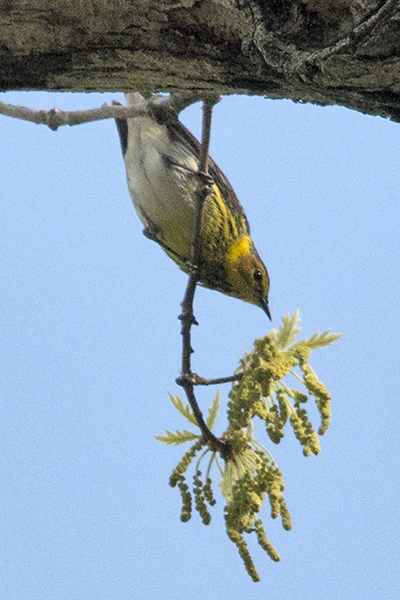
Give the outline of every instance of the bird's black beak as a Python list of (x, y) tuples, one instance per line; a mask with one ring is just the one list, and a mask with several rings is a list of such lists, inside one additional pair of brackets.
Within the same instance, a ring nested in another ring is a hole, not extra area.
[(268, 299), (267, 297), (261, 300), (261, 307), (264, 311), (268, 317), (271, 322), (272, 320), (272, 319), (269, 307)]

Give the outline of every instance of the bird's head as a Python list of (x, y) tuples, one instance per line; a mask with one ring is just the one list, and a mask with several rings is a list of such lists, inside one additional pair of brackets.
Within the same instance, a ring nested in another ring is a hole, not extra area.
[(226, 270), (230, 290), (229, 294), (250, 303), (261, 307), (267, 315), (270, 320), (271, 318), (268, 302), (268, 295), (270, 283), (268, 273), (249, 236), (243, 236), (233, 242), (228, 250), (226, 258)]

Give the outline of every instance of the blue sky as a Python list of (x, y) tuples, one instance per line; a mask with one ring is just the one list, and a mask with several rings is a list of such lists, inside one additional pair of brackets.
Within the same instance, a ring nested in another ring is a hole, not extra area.
[[(0, 515), (0, 597), (10, 600), (75, 600), (179, 598), (315, 599), (397, 599), (400, 585), (399, 374), (399, 172), (400, 138), (397, 124), (337, 107), (324, 108), (258, 98), (230, 97), (215, 108), (211, 154), (229, 178), (248, 214), (257, 248), (270, 272), (272, 325), (278, 328), (282, 314), (300, 308), (304, 336), (330, 328), (344, 336), (332, 346), (314, 353), (311, 363), (332, 394), (332, 427), (321, 440), (322, 454), (305, 458), (289, 430), (279, 446), (268, 446), (283, 472), (294, 529), (289, 533), (270, 519), (267, 505), (261, 514), (269, 537), (282, 558), (276, 565), (250, 539), (250, 548), (262, 579), (257, 585), (249, 579), (233, 545), (225, 535), (221, 498), (213, 510), (211, 526), (205, 528), (195, 514), (189, 524), (180, 523), (180, 494), (168, 486), (168, 476), (182, 453), (155, 440), (154, 435), (186, 426), (168, 400), (168, 392), (177, 393), (181, 345), (177, 315), (187, 279), (157, 245), (142, 237), (142, 227), (130, 201), (115, 125), (111, 120), (54, 131), (1, 116), (0, 293), (0, 447), (1, 510)], [(231, 374), (243, 352), (272, 327), (260, 309), (212, 291), (198, 289), (194, 311), (200, 324), (194, 333), (194, 369), (207, 378)], [(1, 100), (33, 107), (88, 108), (122, 96), (118, 94), (8, 94), (1, 94)], [(200, 130), (201, 111), (198, 104), (181, 117), (196, 135)], [(201, 390), (199, 402), (206, 410), (215, 391)], [(221, 386), (223, 406), (229, 387)], [(223, 413), (218, 425), (222, 433), (225, 424)]]

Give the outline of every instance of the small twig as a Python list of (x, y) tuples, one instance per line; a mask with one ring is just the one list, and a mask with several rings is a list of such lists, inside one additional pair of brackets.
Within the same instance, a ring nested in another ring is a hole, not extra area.
[(37, 124), (44, 124), (54, 131), (58, 129), (58, 127), (67, 125), (71, 126), (106, 119), (123, 119), (148, 113), (149, 110), (167, 110), (173, 108), (175, 115), (192, 103), (200, 99), (197, 95), (186, 93), (182, 93), (173, 97), (154, 95), (148, 103), (140, 107), (134, 106), (129, 107), (116, 104), (112, 104), (106, 103), (99, 107), (93, 109), (70, 111), (63, 111), (57, 108), (53, 108), (48, 110), (41, 109), (39, 110), (11, 104), (0, 101), (0, 114), (14, 118), (31, 122)]
[(195, 231), (194, 235), (192, 263), (196, 271), (195, 275), (197, 284), (199, 273), (201, 257), (201, 234), (202, 216), (204, 203), (210, 188), (210, 182), (208, 174), (208, 160), (211, 130), (211, 126), (212, 112), (215, 102), (210, 100), (205, 100), (203, 103), (202, 137), (199, 156), (198, 177), (199, 181), (197, 186), (195, 195), (196, 217)]
[(195, 195), (196, 219), (192, 258), (192, 268), (182, 305), (182, 312), (180, 316), (182, 324), (181, 332), (183, 341), (182, 356), (182, 375), (176, 382), (184, 388), (193, 413), (205, 440), (209, 443), (213, 450), (219, 452), (225, 460), (230, 460), (233, 455), (228, 441), (219, 439), (210, 431), (205, 422), (194, 393), (194, 376), (191, 369), (191, 355), (193, 351), (191, 344), (191, 326), (196, 323), (193, 311), (193, 301), (201, 267), (201, 222), (204, 203), (209, 191), (208, 162), (208, 154), (210, 138), (212, 110), (215, 100), (205, 100), (203, 104), (203, 116), (202, 139), (200, 150), (198, 173), (198, 183)]
[(34, 123), (47, 125), (50, 129), (55, 130), (60, 126), (68, 125), (70, 126), (104, 119), (115, 118), (126, 118), (146, 113), (147, 111), (142, 108), (121, 106), (121, 105), (104, 104), (100, 107), (86, 110), (68, 111), (62, 111), (56, 108), (46, 110), (42, 109), (38, 110), (20, 106), (0, 102), (0, 114)]
[(242, 377), (242, 373), (238, 373), (230, 376), (210, 379), (206, 379), (195, 374), (193, 374), (193, 385), (206, 386), (215, 385), (219, 385), (227, 383), (231, 383), (237, 381), (239, 381)]
[(191, 347), (191, 326), (196, 323), (193, 311), (193, 303), (196, 286), (198, 281), (201, 255), (201, 242), (200, 237), (203, 206), (209, 190), (208, 173), (208, 152), (210, 139), (211, 121), (213, 103), (210, 101), (204, 101), (203, 108), (203, 118), (202, 139), (199, 158), (198, 175), (199, 179), (195, 194), (196, 218), (194, 238), (193, 243), (192, 268), (182, 305), (182, 315), (181, 313), (183, 343), (182, 360), (182, 375), (190, 381), (192, 375), (190, 358), (193, 351)]

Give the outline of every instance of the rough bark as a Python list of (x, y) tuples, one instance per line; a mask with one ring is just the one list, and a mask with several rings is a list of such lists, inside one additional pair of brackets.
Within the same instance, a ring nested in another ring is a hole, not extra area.
[(225, 94), (238, 93), (265, 95), (271, 98), (290, 98), (296, 101), (343, 105), (364, 112), (400, 120), (400, 0), (229, 0), (0, 0), (0, 90), (34, 90), (96, 91), (137, 90), (143, 91), (212, 90)]

